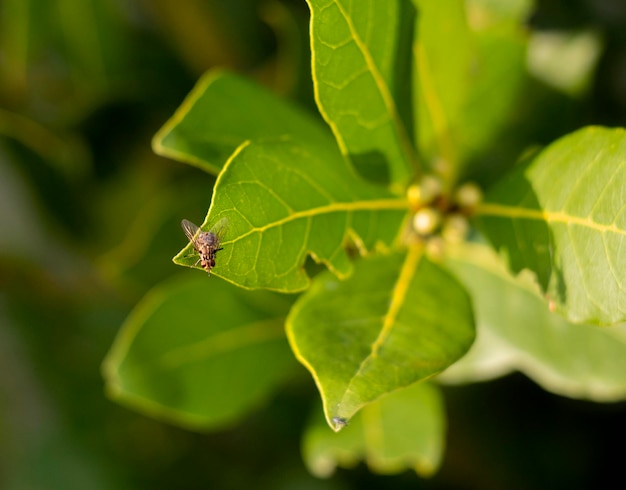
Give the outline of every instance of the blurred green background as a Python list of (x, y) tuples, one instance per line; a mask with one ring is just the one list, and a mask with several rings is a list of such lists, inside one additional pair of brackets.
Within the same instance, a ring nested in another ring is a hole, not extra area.
[[(300, 433), (316, 398), (315, 386), (302, 369), (303, 384), (288, 387), (237, 427), (210, 434), (191, 433), (156, 421), (116, 405), (105, 397), (99, 366), (126, 315), (149, 288), (170, 275), (192, 273), (172, 265), (171, 258), (186, 242), (179, 225), (182, 216), (201, 223), (209, 204), (213, 178), (196, 169), (157, 157), (150, 148), (151, 135), (169, 118), (203, 72), (212, 67), (229, 66), (314, 111), (309, 69), (307, 5), (303, 0), (2, 0), (0, 4), (0, 489), (134, 489), (257, 488), (286, 489), (431, 488), (588, 488), (610, 478), (626, 487), (626, 478), (621, 466), (626, 435), (626, 403), (600, 405), (549, 395), (519, 374), (490, 383), (445, 389), (449, 422), (448, 446), (441, 471), (431, 480), (421, 480), (410, 471), (394, 477), (371, 475), (363, 465), (351, 471), (341, 470), (326, 481), (309, 476), (299, 455)], [(626, 125), (626, 3), (622, 0), (541, 0), (529, 24), (534, 30), (593, 30), (603, 46), (587, 89), (574, 95), (554, 92), (555, 103), (536, 115), (535, 141), (543, 143), (585, 124)]]

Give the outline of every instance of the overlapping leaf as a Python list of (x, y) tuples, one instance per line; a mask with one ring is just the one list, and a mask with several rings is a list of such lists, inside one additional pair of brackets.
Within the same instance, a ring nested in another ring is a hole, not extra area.
[(626, 321), (626, 160), (626, 130), (591, 127), (577, 131), (553, 143), (533, 160), (520, 167), (492, 190), (477, 211), (478, 223), (492, 243), (508, 260), (513, 271), (517, 272), (525, 268), (532, 270), (548, 299), (574, 323), (608, 324)]
[(471, 293), (477, 317), (477, 339), (466, 356), (442, 374), (444, 381), (466, 382), (493, 378), (516, 369), (522, 371), (546, 389), (562, 395), (599, 401), (626, 399), (626, 325), (599, 328), (592, 326), (571, 324), (558, 314), (552, 313), (536, 294), (532, 284), (513, 278), (499, 262), (497, 256), (485, 246), (466, 244), (451, 255), (447, 264), (462, 280)]
[[(309, 280), (303, 268), (307, 254), (324, 263), (337, 275), (346, 276), (351, 270), (351, 262), (344, 247), (349, 236), (361, 251), (372, 248), (380, 242), (389, 246), (398, 233), (408, 206), (404, 198), (395, 197), (384, 189), (365, 182), (356, 175), (338, 152), (333, 152), (321, 147), (310, 147), (289, 140), (281, 142), (243, 145), (230, 160), (217, 180), (213, 202), (205, 223), (206, 227), (227, 216), (230, 223), (223, 242), (224, 250), (219, 252), (214, 273), (238, 285), (248, 288), (265, 288), (288, 292), (298, 291), (307, 287)], [(181, 265), (194, 265), (196, 257), (188, 256), (193, 249), (189, 245), (174, 260)]]
[(413, 166), (415, 162), (411, 142), (399, 113), (395, 87), (401, 83), (399, 77), (408, 75), (402, 72), (402, 60), (399, 51), (404, 48), (398, 43), (404, 22), (411, 19), (412, 15), (407, 15), (406, 2), (399, 0), (361, 0), (357, 2), (345, 0), (308, 0), (311, 11), (311, 38), (313, 77), (317, 102), (320, 111), (332, 129), (343, 153), (348, 156), (356, 167), (366, 175), (379, 178), (382, 172), (388, 173), (393, 183), (405, 183), (414, 172)]
[(337, 466), (344, 467), (353, 467), (361, 460), (365, 460), (370, 468), (377, 473), (393, 474), (412, 469), (422, 476), (430, 476), (437, 470), (442, 456), (445, 433), (445, 416), (442, 397), (435, 387), (426, 383), (419, 383), (390, 394), (368, 405), (351, 419), (349, 426), (339, 433), (330, 432), (322, 416), (316, 416), (304, 434), (303, 449), (305, 462), (312, 473), (320, 477), (330, 476)]
[(296, 106), (276, 96), (259, 86), (237, 75), (222, 71), (214, 71), (206, 73), (174, 115), (155, 136), (153, 143), (154, 150), (162, 155), (195, 165), (210, 173), (217, 173), (236, 148), (246, 140), (276, 139), (287, 135), (305, 140), (313, 144), (324, 146), (335, 146), (329, 131), (319, 122)]
[(284, 317), (289, 305), (284, 299), (268, 292), (250, 292), (198, 276), (172, 282), (150, 292), (128, 318), (104, 364), (108, 392), (117, 400), (156, 417), (194, 428), (211, 428), (231, 423), (255, 406), (283, 381), (289, 378), (297, 367), (286, 341), (283, 328)]
[(437, 374), (461, 357), (468, 349), (474, 338), (474, 320), (469, 298), (463, 288), (450, 274), (424, 257), (419, 248), (412, 248), (409, 253), (379, 256), (357, 262), (353, 275), (343, 283), (328, 273), (318, 276), (312, 286), (293, 307), (287, 320), (287, 332), (292, 349), (300, 360), (312, 373), (322, 397), (327, 421), (337, 431), (361, 408), (385, 394)]

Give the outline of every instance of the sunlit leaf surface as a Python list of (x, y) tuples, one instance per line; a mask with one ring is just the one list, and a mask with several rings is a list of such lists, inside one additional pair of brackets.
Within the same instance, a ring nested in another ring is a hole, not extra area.
[(194, 428), (212, 428), (233, 422), (255, 406), (283, 381), (291, 376), (297, 367), (286, 341), (283, 326), (288, 304), (284, 299), (272, 293), (243, 291), (215, 278), (196, 276), (170, 282), (151, 291), (137, 306), (128, 318), (104, 364), (104, 373), (109, 394), (116, 400), (156, 417)]
[(477, 339), (467, 355), (443, 373), (443, 379), (456, 382), (466, 382), (492, 378), (516, 369), (522, 371), (548, 390), (563, 395), (600, 401), (626, 399), (626, 325), (605, 327), (571, 324), (560, 315), (550, 312), (548, 307), (538, 296), (531, 282), (513, 278), (499, 261), (497, 256), (485, 246), (467, 245), (456, 251), (449, 259), (448, 264), (470, 291), (477, 314)]
[(398, 43), (404, 19), (407, 15), (411, 18), (404, 2), (397, 0), (361, 0), (357, 2), (345, 0), (308, 0), (311, 11), (311, 46), (313, 62), (313, 75), (316, 97), (320, 111), (332, 129), (342, 150), (362, 173), (372, 177), (380, 177), (382, 173), (388, 173), (392, 182), (404, 184), (414, 172), (413, 166), (415, 162), (411, 143), (398, 109), (395, 84), (398, 76), (408, 76), (401, 72), (402, 60), (398, 51), (403, 48)]
[[(361, 252), (374, 248), (379, 242), (390, 245), (398, 233), (408, 207), (406, 199), (396, 197), (384, 189), (366, 182), (354, 173), (338, 152), (326, 151), (320, 147), (305, 146), (290, 140), (243, 145), (227, 164), (217, 180), (214, 197), (204, 229), (227, 216), (229, 224), (213, 273), (245, 288), (265, 288), (288, 292), (302, 290), (308, 285), (309, 280), (303, 268), (307, 253), (322, 262), (338, 275), (345, 276), (351, 272), (352, 264), (344, 247), (349, 237)], [(189, 246), (174, 259), (178, 264), (192, 266), (197, 260), (197, 256), (187, 256), (194, 250)]]
[(562, 138), (548, 147), (531, 161), (518, 167), (515, 171), (489, 192), (484, 203), (477, 210), (478, 223), (491, 242), (509, 262), (511, 269), (516, 272), (526, 268), (533, 271), (547, 299), (572, 322), (608, 324), (626, 321), (626, 130), (588, 127)]
[(361, 460), (365, 460), (370, 468), (377, 473), (392, 474), (412, 469), (422, 476), (430, 476), (437, 470), (442, 456), (445, 433), (445, 415), (442, 398), (436, 387), (426, 383), (418, 383), (407, 388), (396, 391), (368, 405), (352, 418), (348, 426), (339, 433), (332, 432), (318, 412), (304, 434), (303, 449), (305, 462), (312, 473), (320, 477), (329, 477), (338, 466), (349, 468), (354, 466)]
[(271, 139), (287, 136), (295, 137), (316, 145), (335, 145), (332, 136), (323, 123), (287, 101), (275, 95), (258, 85), (240, 76), (224, 71), (210, 71), (202, 78), (173, 116), (155, 136), (153, 143), (155, 151), (162, 155), (195, 165), (210, 173), (217, 173), (236, 148), (245, 141)]
[(468, 349), (474, 338), (474, 320), (469, 298), (462, 287), (449, 273), (427, 259), (418, 248), (413, 248), (406, 254), (393, 254), (359, 261), (352, 276), (343, 283), (328, 273), (318, 276), (312, 286), (294, 305), (287, 322), (287, 332), (293, 351), (314, 377), (321, 395), (328, 424), (337, 430), (365, 405), (390, 392), (437, 374), (461, 357)]

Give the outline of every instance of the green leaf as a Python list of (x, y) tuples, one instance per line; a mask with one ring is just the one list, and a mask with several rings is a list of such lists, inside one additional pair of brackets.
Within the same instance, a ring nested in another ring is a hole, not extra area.
[(285, 314), (289, 306), (285, 299), (268, 292), (247, 292), (215, 279), (195, 276), (168, 282), (152, 290), (135, 308), (125, 323), (103, 366), (108, 391), (114, 399), (151, 415), (186, 427), (208, 429), (230, 424), (241, 417), (265, 398), (296, 370), (297, 366), (286, 342), (283, 327)]
[(154, 137), (153, 144), (154, 151), (161, 155), (194, 165), (210, 173), (218, 173), (228, 158), (240, 144), (248, 140), (276, 139), (287, 135), (301, 139), (313, 145), (335, 146), (332, 136), (322, 124), (293, 104), (283, 100), (259, 86), (237, 75), (223, 71), (209, 71), (197, 84), (173, 116)]
[[(245, 288), (265, 288), (286, 292), (295, 292), (306, 288), (310, 281), (303, 268), (307, 253), (322, 262), (338, 275), (344, 277), (352, 271), (352, 264), (343, 246), (350, 237), (362, 253), (381, 243), (389, 246), (398, 232), (408, 209), (407, 199), (395, 197), (384, 189), (368, 183), (359, 178), (339, 154), (321, 147), (308, 147), (292, 141), (243, 144), (227, 164), (217, 180), (212, 204), (203, 229), (227, 216), (230, 223), (217, 258), (217, 264), (213, 271), (217, 275)], [(193, 266), (197, 259), (190, 244), (174, 258), (175, 262), (181, 265)]]
[(418, 146), (429, 158), (439, 155), (454, 164), (458, 159), (456, 154), (457, 148), (454, 131), (461, 118), (462, 109), (468, 88), (468, 80), (475, 50), (473, 38), (467, 25), (463, 0), (441, 0), (437, 2), (430, 2), (426, 0), (414, 0), (419, 13), (416, 31), (417, 36), (414, 44), (416, 93), (414, 101), (417, 118), (416, 126)]
[[(511, 107), (519, 93), (525, 70), (525, 39), (521, 28), (502, 28), (503, 21), (495, 22), (494, 6), (460, 0), (443, 0), (436, 2), (425, 0), (413, 0), (418, 10), (414, 56), (415, 95), (413, 100), (416, 114), (415, 136), (420, 152), (441, 171), (443, 161), (446, 166), (443, 170), (450, 173), (453, 179), (457, 179), (471, 160), (491, 145), (502, 128), (503, 123), (511, 114)], [(477, 20), (471, 28), (468, 24), (468, 15)]]
[(415, 157), (410, 139), (399, 113), (394, 87), (401, 82), (397, 77), (403, 61), (398, 51), (402, 47), (399, 42), (404, 22), (410, 21), (413, 16), (407, 15), (405, 2), (401, 0), (361, 0), (357, 2), (345, 0), (307, 0), (311, 11), (311, 24), (310, 29), (314, 86), (316, 98), (320, 111), (332, 129), (342, 151), (363, 174), (372, 178), (380, 176), (381, 169), (385, 169), (392, 183), (405, 184), (415, 171)]
[(594, 326), (571, 324), (561, 316), (551, 312), (536, 294), (535, 287), (531, 282), (513, 278), (490, 249), (484, 246), (466, 244), (451, 255), (447, 264), (469, 289), (476, 310), (477, 326), (477, 339), (468, 354), (442, 374), (443, 380), (451, 382), (466, 382), (493, 378), (513, 370), (522, 371), (546, 389), (565, 396), (603, 401), (626, 399), (626, 325), (599, 328)]
[(626, 321), (626, 275), (624, 265), (624, 251), (626, 247), (626, 167), (624, 157), (626, 153), (626, 130), (589, 127), (578, 131), (558, 140), (525, 165), (521, 165), (504, 180), (489, 192), (484, 203), (476, 210), (478, 224), (495, 247), (506, 257), (512, 270), (518, 272), (526, 267), (536, 274), (538, 282), (548, 299), (574, 323), (609, 324)]
[(390, 474), (397, 473), (410, 469), (425, 477), (431, 476), (438, 469), (443, 452), (445, 425), (445, 416), (442, 397), (439, 390), (435, 386), (425, 383), (417, 383), (407, 388), (396, 391), (368, 405), (352, 418), (348, 427), (339, 433), (330, 432), (323, 417), (316, 416), (306, 430), (303, 442), (303, 455), (308, 468), (317, 477), (329, 477), (337, 466), (348, 468), (355, 466), (359, 460), (364, 459), (371, 470), (378, 473)]
[(472, 343), (474, 336), (473, 314), (468, 295), (457, 281), (447, 272), (427, 259), (417, 246), (407, 253), (373, 257), (358, 262), (351, 277), (342, 283), (329, 273), (321, 274), (306, 293), (294, 304), (287, 321), (287, 333), (292, 349), (298, 358), (312, 373), (322, 397), (326, 419), (333, 430), (338, 430), (361, 408), (383, 395), (439, 373), (462, 356)]

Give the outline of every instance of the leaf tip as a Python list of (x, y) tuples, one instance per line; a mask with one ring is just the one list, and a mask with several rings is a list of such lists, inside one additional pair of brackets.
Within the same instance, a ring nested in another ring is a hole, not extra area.
[(330, 420), (330, 424), (333, 431), (338, 432), (342, 429), (348, 425), (348, 419), (341, 417), (337, 416), (333, 416)]

